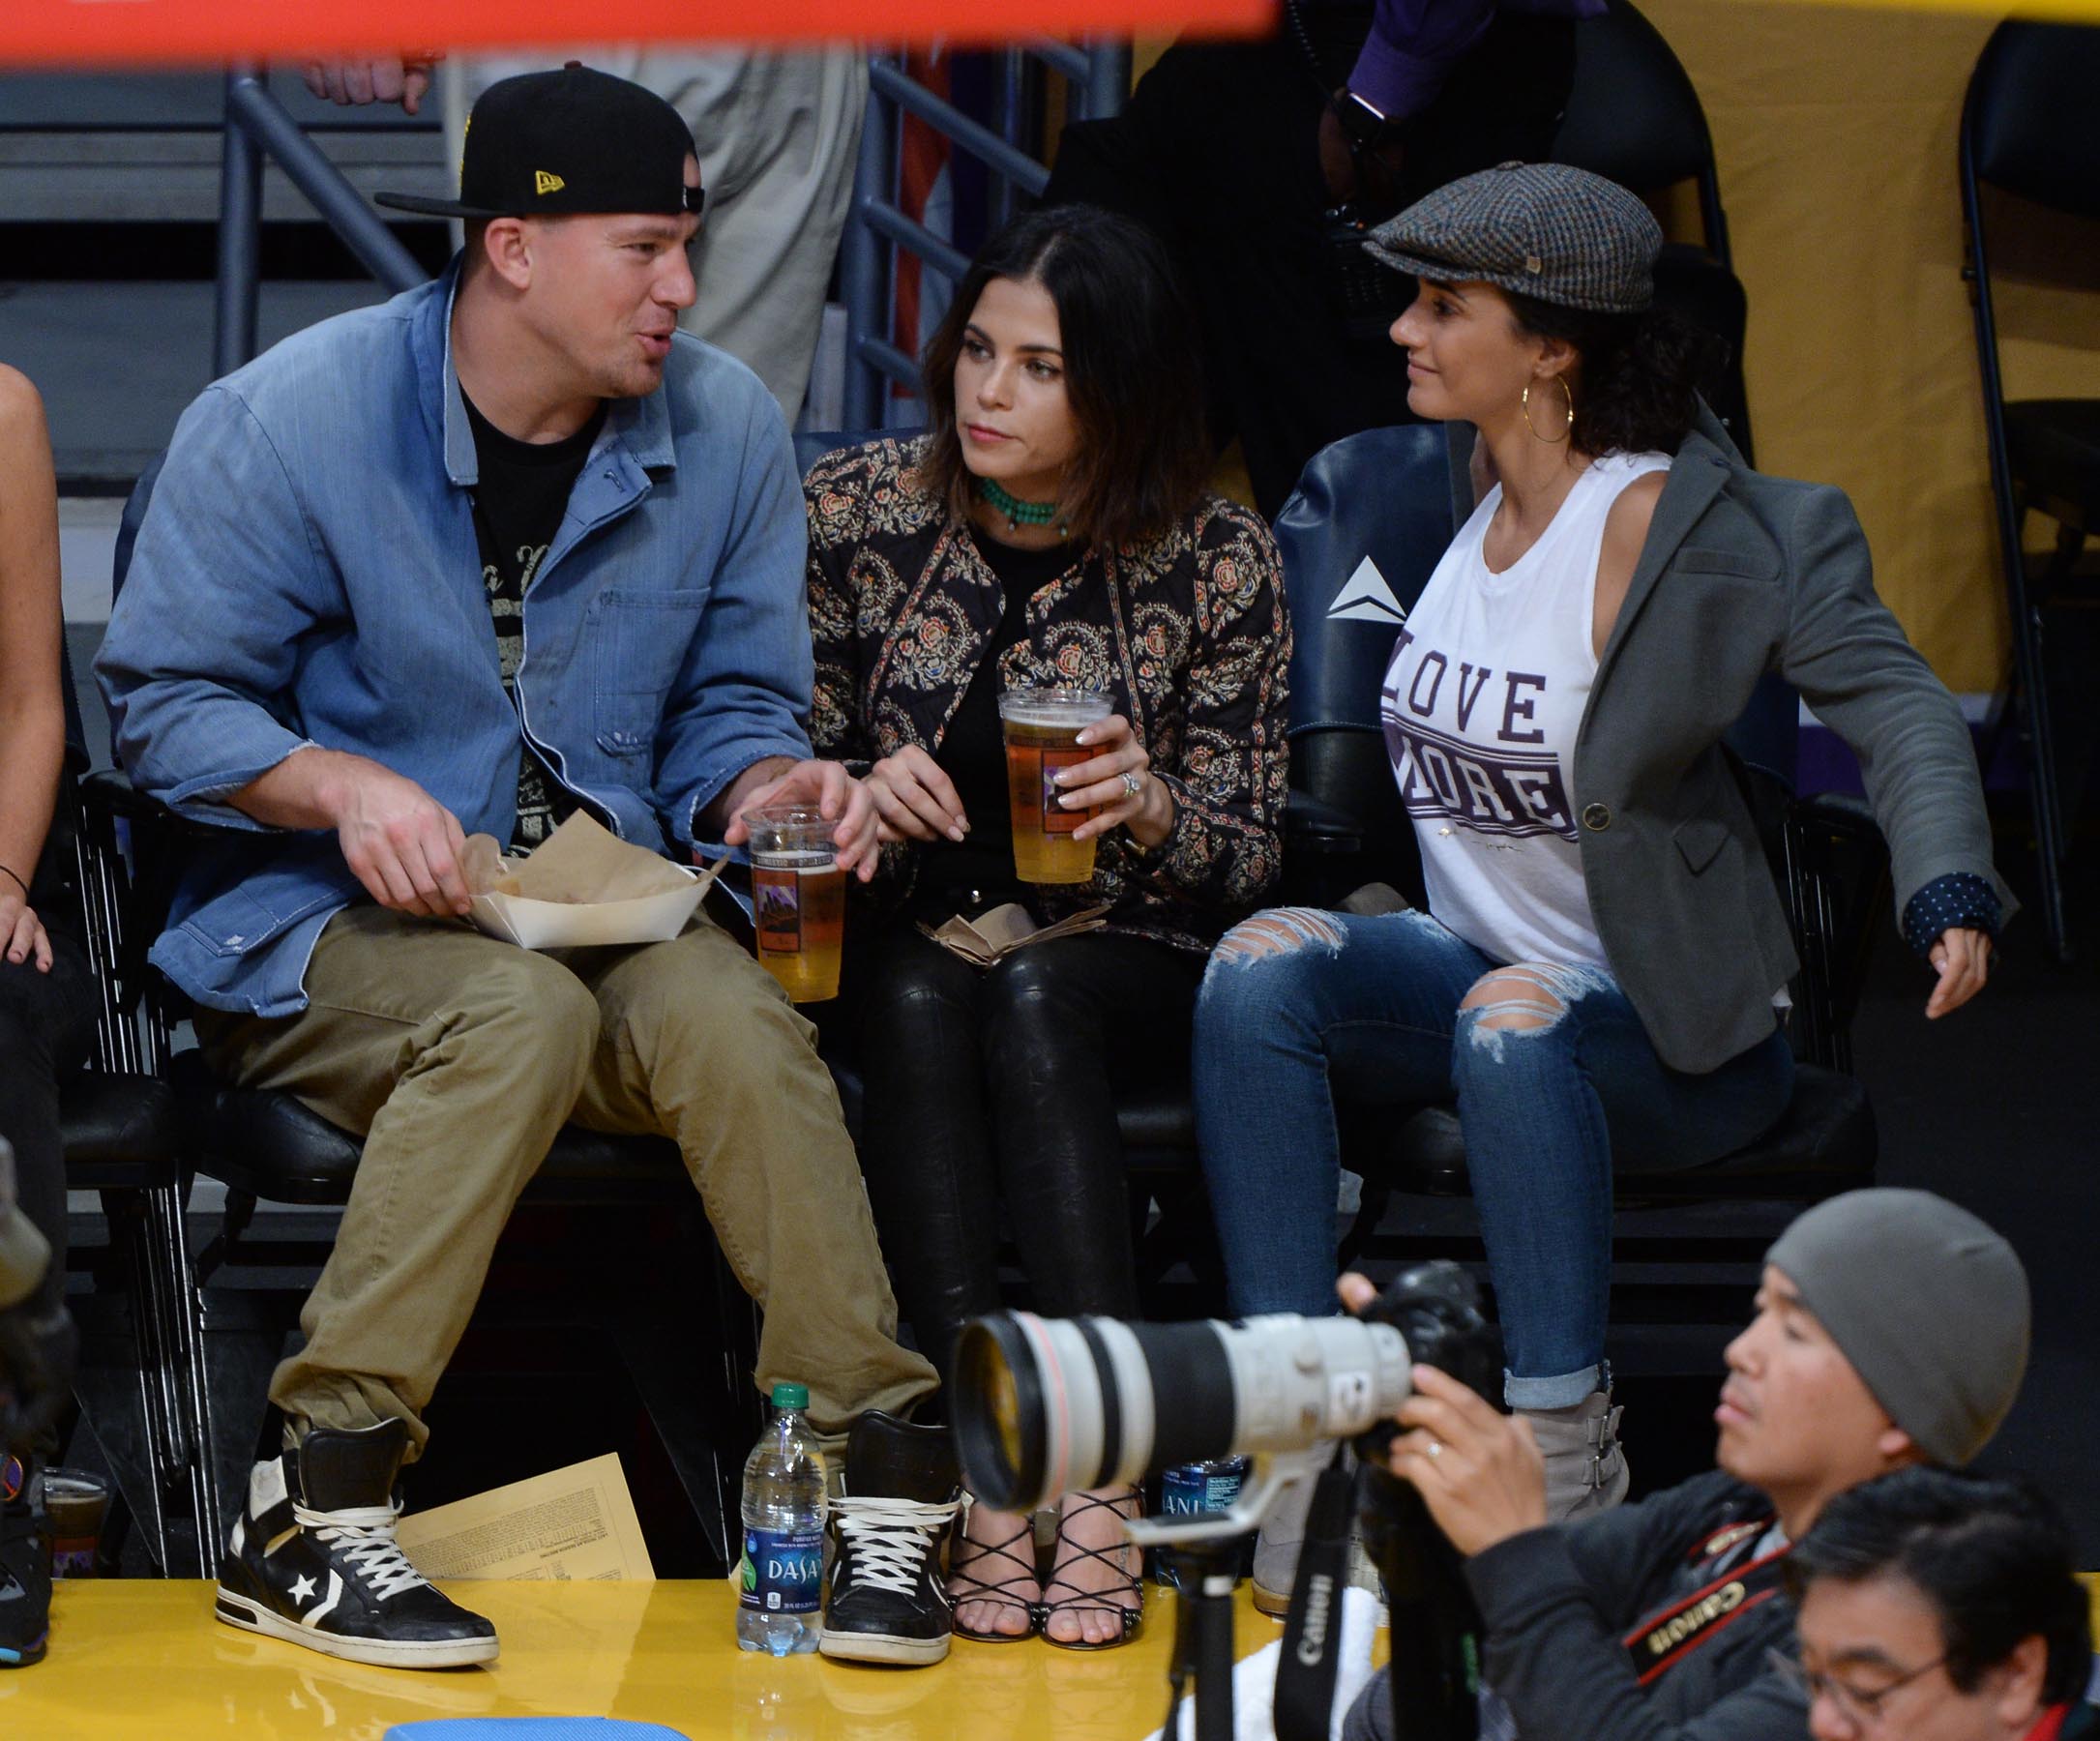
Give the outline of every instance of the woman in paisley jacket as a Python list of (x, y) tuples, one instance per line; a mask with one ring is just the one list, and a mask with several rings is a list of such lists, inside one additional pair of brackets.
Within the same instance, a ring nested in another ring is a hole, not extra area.
[[(873, 442), (827, 457), (806, 480), (816, 684), (811, 733), (819, 753), (843, 759), (874, 791), (884, 846), (881, 870), (849, 920), (844, 991), (833, 1020), (851, 1029), (867, 1080), (861, 1154), (878, 1227), (918, 1342), (946, 1373), (961, 1322), (999, 1307), (995, 1248), (1001, 1198), (1041, 1312), (1136, 1316), (1138, 1307), (1114, 1091), (1184, 1071), (1194, 998), (1209, 948), (1276, 883), (1286, 788), (1285, 703), (1289, 636), (1276, 551), (1259, 517), (1202, 490), (1208, 464), (1192, 316), (1149, 233), (1102, 210), (1072, 206), (1023, 216), (985, 247), (925, 353), (926, 437)], [(1065, 1496), (1052, 1576), (1038, 1586), (1027, 1520), (971, 1507), (953, 1575), (959, 1633), (1092, 1648), (1134, 1635), (1141, 1595), (1118, 1546), (1136, 1495), (1119, 1489)], [(1035, 888), (1015, 879), (997, 694), (1020, 682), (1080, 686), (1111, 695), (1114, 714), (1081, 738), (1095, 755), (1059, 778), (1098, 854), (1091, 883)], [(1104, 928), (1027, 946), (982, 972), (932, 942), (919, 929), (1012, 900), (1041, 922), (1106, 905)]]

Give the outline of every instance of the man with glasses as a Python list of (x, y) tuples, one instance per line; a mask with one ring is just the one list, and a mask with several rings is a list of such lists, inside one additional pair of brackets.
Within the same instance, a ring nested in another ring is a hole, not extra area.
[[(1792, 1646), (1792, 1610), (1783, 1582), (1792, 1549), (1839, 1494), (1905, 1467), (1967, 1464), (1994, 1434), (2016, 1397), (2028, 1350), (2029, 1301), (2025, 1272), (2008, 1244), (1973, 1215), (1922, 1191), (1868, 1190), (1835, 1197), (1801, 1216), (1768, 1251), (1752, 1324), (1730, 1343), (1716, 1417), (1718, 1469), (1656, 1495), (1571, 1524), (1548, 1525), (1543, 1463), (1528, 1428), (1434, 1368), (1418, 1367), (1390, 1459), (1394, 1473), (1416, 1486), (1437, 1524), (1460, 1550), (1484, 1624), (1482, 1679), (1492, 1690), (1484, 1731), (1541, 1741), (1800, 1741), (1809, 1702), (1800, 1681), (1772, 1667), (1769, 1651)], [(1346, 1719), (1345, 1741), (1379, 1741), (1394, 1734), (1385, 1676), (1376, 1676)], [(1357, 1310), (1372, 1296), (1362, 1277), (1344, 1278), (1344, 1298)]]
[(2051, 1503), (2024, 1485), (1914, 1466), (1834, 1497), (1788, 1561), (1787, 1583), (1797, 1605), (1800, 1660), (1779, 1659), (1809, 1704), (1809, 1733), (1818, 1741), (1901, 1735), (1907, 1741), (2064, 1741), (2100, 1734), (2100, 1714), (2084, 1701), (2093, 1661), (2088, 1597), (2075, 1575), (2071, 1534)]

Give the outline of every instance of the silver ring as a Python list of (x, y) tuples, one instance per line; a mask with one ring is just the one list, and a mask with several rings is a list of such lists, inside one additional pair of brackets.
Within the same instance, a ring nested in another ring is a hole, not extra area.
[(1139, 796), (1142, 788), (1142, 782), (1136, 773), (1127, 771), (1121, 776), (1127, 796), (1134, 798)]
[(1427, 1449), (1427, 1455), (1433, 1459), (1439, 1458), (1443, 1447), (1441, 1442), (1433, 1438), (1429, 1442)]

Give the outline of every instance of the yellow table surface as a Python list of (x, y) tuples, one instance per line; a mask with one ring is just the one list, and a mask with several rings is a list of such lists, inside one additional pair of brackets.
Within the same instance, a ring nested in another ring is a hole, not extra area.
[[(1036, 1639), (1005, 1646), (958, 1640), (947, 1662), (920, 1670), (858, 1667), (810, 1656), (779, 1661), (736, 1648), (731, 1586), (721, 1580), (629, 1583), (479, 1582), (446, 1587), (498, 1624), (503, 1655), (491, 1667), (422, 1672), (363, 1667), (233, 1630), (213, 1620), (211, 1583), (130, 1579), (59, 1584), (50, 1656), (35, 1668), (0, 1673), (0, 1738), (9, 1741), (168, 1741), (222, 1736), (378, 1741), (393, 1725), (450, 1718), (568, 1714), (659, 1723), (689, 1736), (813, 1741), (1139, 1741), (1164, 1720), (1174, 1606), (1170, 1593), (1148, 1589), (1146, 1629), (1133, 1645), (1098, 1654), (1058, 1650)], [(1237, 1643), (1242, 1656), (1278, 1637), (1280, 1626), (1253, 1610), (1245, 1582), (1237, 1599)]]

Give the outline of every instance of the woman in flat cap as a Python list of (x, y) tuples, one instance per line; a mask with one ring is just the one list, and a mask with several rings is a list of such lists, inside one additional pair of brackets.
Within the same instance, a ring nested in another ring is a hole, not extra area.
[[(1456, 1101), (1506, 1343), (1506, 1402), (1529, 1420), (1546, 1462), (1553, 1517), (1612, 1505), (1627, 1489), (1605, 1355), (1613, 1169), (1697, 1166), (1757, 1141), (1789, 1107), (1794, 1072), (1782, 1016), (1796, 961), (1785, 914), (1722, 739), (1766, 672), (1782, 674), (1857, 752), (1892, 863), (1903, 930), (1937, 975), (1926, 1014), (1946, 1015), (1979, 990), (2008, 896), (1996, 877), (1973, 752), (1959, 709), (1874, 594), (1867, 544), (1842, 491), (1753, 472), (1697, 395), (1691, 336), (1650, 307), (1660, 230), (1643, 204), (1618, 185), (1567, 166), (1510, 164), (1452, 182), (1375, 231), (1371, 251), (1420, 285), (1391, 335), (1408, 352), (1408, 407), (1421, 418), (1472, 422), (1492, 483), (1398, 634), (1380, 704), (1395, 775), (1421, 851), (1429, 909), (1377, 917), (1287, 909), (1258, 915), (1224, 939), (1198, 1002), (1198, 1119), (1236, 1311), (1333, 1311), (1334, 1095), (1396, 1108)], [(1273, 1555), (1257, 1587), (1288, 1573)]]

